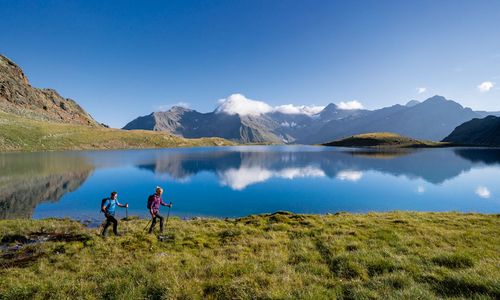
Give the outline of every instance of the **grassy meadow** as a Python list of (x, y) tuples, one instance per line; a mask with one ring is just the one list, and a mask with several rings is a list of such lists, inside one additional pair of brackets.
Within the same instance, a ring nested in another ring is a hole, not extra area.
[(0, 294), (2, 299), (282, 299), (500, 299), (500, 216), (477, 214), (392, 212), (388, 213), (317, 215), (299, 215), (283, 212), (273, 214), (250, 216), (237, 219), (204, 219), (182, 220), (171, 217), (166, 233), (160, 241), (156, 235), (146, 235), (143, 230), (148, 220), (134, 219), (120, 222), (121, 237), (100, 238), (97, 229), (90, 229), (72, 220), (0, 220)]
[(6, 113), (0, 111), (0, 151), (37, 151), (70, 150), (115, 149), (140, 148), (156, 148), (179, 147), (235, 145), (234, 143), (221, 138), (211, 138), (187, 139), (166, 133), (150, 131), (138, 130), (129, 131), (125, 130), (86, 126), (33, 120)]

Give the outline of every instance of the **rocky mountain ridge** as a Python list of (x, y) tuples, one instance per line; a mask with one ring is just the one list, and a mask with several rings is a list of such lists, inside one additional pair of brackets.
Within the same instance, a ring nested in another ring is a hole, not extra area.
[(54, 89), (47, 89), (35, 88), (30, 85), (27, 77), (19, 66), (5, 56), (0, 55), (0, 110), (31, 119), (93, 126), (101, 126), (98, 122), (93, 119), (85, 110), (72, 99), (62, 97)]

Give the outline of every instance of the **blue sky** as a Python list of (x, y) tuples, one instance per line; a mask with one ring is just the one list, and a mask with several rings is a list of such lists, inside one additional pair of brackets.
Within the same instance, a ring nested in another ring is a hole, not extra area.
[(63, 96), (75, 99), (99, 121), (119, 127), (136, 117), (181, 102), (203, 112), (214, 110), (217, 100), (238, 92), (249, 98), (264, 101), (273, 106), (288, 104), (322, 105), (356, 100), (371, 109), (439, 94), (476, 109), (500, 110), (500, 1), (347, 1), (54, 1), (16, 1), (0, 0), (0, 25), (3, 29), (0, 38), (0, 52), (13, 60), (23, 68), (34, 86), (56, 88)]

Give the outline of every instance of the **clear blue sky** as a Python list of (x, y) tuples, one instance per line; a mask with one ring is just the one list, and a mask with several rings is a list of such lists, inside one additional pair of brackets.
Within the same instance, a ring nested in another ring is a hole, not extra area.
[[(214, 110), (218, 100), (234, 93), (241, 93), (252, 99), (262, 100), (274, 106), (287, 103), (324, 105), (333, 102), (356, 100), (371, 109), (439, 94), (476, 109), (500, 110), (500, 1), (438, 1), (356, 1), (131, 1), (18, 1), (0, 0), (0, 51), (24, 68), (33, 86), (56, 88), (63, 96), (75, 99), (99, 121), (118, 127), (138, 116), (180, 102), (189, 103), (191, 107), (203, 112)], [(481, 92), (477, 86), (484, 82), (494, 83), (490, 90)], [(416, 88), (426, 88), (425, 92), (419, 94)]]

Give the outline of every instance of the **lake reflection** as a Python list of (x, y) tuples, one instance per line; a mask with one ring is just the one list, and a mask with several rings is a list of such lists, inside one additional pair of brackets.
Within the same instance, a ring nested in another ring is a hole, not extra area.
[(500, 177), (500, 149), (469, 148), (384, 151), (306, 146), (250, 146), (240, 147), (82, 152), (0, 154), (0, 218), (41, 217), (71, 217), (79, 219), (98, 219), (100, 199), (107, 196), (111, 190), (117, 190), (121, 201), (130, 203), (130, 214), (146, 216), (145, 201), (156, 185), (166, 187), (165, 200), (174, 202), (172, 213), (181, 216), (235, 216), (284, 210), (300, 213), (323, 213), (341, 211), (359, 212), (397, 210), (442, 211), (470, 211), (498, 213), (500, 207), (498, 181)]

